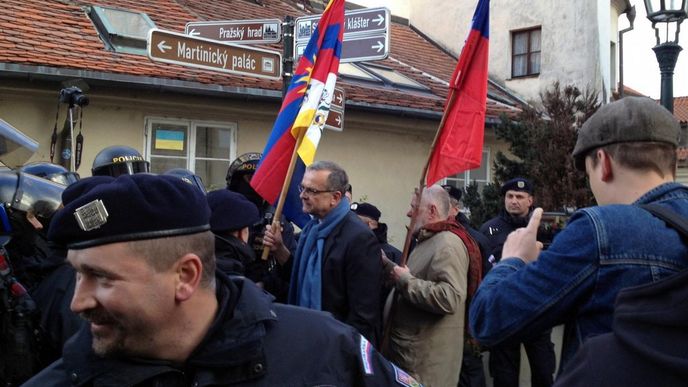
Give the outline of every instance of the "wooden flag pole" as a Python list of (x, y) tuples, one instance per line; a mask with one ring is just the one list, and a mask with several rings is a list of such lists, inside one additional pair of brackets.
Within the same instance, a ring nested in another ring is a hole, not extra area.
[[(298, 156), (298, 150), (305, 136), (307, 128), (302, 128), (299, 132), (287, 172), (280, 194), (275, 212), (273, 218), (271, 226), (273, 230), (277, 230), (277, 227), (281, 227), (281, 217), (289, 186), (290, 186)], [(269, 246), (264, 246), (264, 248), (261, 257), (262, 260), (267, 260), (270, 250)]]

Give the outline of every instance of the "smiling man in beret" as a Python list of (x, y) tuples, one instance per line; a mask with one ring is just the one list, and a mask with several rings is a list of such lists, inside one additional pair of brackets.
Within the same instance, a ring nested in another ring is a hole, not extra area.
[[(564, 371), (578, 346), (586, 339), (612, 330), (614, 303), (621, 289), (660, 280), (688, 267), (688, 248), (677, 232), (641, 206), (653, 203), (685, 218), (688, 214), (688, 187), (674, 182), (676, 169), (679, 124), (670, 112), (653, 100), (642, 97), (627, 97), (602, 107), (585, 122), (579, 130), (573, 156), (577, 168), (585, 171), (598, 206), (581, 209), (572, 215), (565, 229), (556, 236), (547, 250), (541, 251), (535, 239), (543, 210), (536, 209), (527, 226), (510, 234), (502, 250), (502, 259), (484, 279), (470, 307), (470, 326), (477, 339), (488, 346), (525, 338), (561, 323), (567, 324), (561, 363)], [(658, 380), (634, 380), (632, 385), (663, 384)], [(612, 367), (624, 373), (632, 371), (634, 367)], [(635, 334), (648, 335), (652, 330), (647, 329)]]
[(229, 277), (215, 270), (214, 238), (210, 230), (210, 212), (204, 193), (174, 176), (135, 174), (116, 178), (101, 176), (84, 179), (67, 188), (61, 196), (65, 207), (57, 212), (50, 225), (49, 238), (68, 247), (68, 260), (77, 272), (77, 284), (70, 308), (89, 322), (64, 346), (63, 357), (29, 381), (26, 386), (193, 386), (354, 385), (369, 386), (396, 385), (408, 375), (382, 358), (360, 334), (325, 313), (272, 303), (272, 298), (244, 277)]

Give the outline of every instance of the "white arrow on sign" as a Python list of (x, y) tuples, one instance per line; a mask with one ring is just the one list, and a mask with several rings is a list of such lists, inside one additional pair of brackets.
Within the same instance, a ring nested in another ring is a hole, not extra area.
[(165, 50), (168, 50), (173, 48), (170, 46), (165, 45), (165, 41), (163, 40), (162, 42), (161, 40), (157, 46), (159, 50), (163, 53), (165, 53)]
[(377, 40), (377, 44), (370, 47), (374, 49), (376, 48), (378, 53), (382, 51), (384, 48), (384, 44), (382, 42), (378, 41)]
[(342, 102), (342, 97), (341, 95), (337, 95), (337, 99), (336, 99), (339, 104), (343, 103)]
[(199, 36), (200, 34), (201, 33), (195, 30), (196, 29), (191, 29), (188, 33), (188, 35), (193, 36)]
[(377, 25), (380, 27), (385, 20), (385, 19), (382, 15), (378, 14), (376, 19), (371, 20), (377, 22)]
[(337, 123), (337, 124), (341, 126), (341, 116), (337, 116), (335, 119)]

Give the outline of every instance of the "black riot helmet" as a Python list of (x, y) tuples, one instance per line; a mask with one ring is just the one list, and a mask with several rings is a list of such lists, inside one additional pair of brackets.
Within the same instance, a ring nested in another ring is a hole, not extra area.
[(202, 179), (191, 171), (187, 169), (181, 168), (174, 168), (164, 172), (164, 175), (168, 175), (177, 176), (185, 182), (197, 188), (205, 194), (208, 193), (203, 183)]
[(42, 161), (40, 162), (34, 162), (26, 164), (18, 169), (19, 171), (55, 182), (63, 185), (68, 186), (78, 181), (80, 178), (79, 174), (74, 172), (69, 172), (67, 169), (60, 165)]
[(243, 177), (248, 175), (249, 179), (253, 175), (262, 156), (262, 154), (257, 152), (249, 152), (241, 155), (234, 160), (229, 166), (226, 177), (227, 188), (233, 191), (237, 191), (238, 186), (247, 180)]
[(265, 205), (264, 200), (250, 185), (250, 180), (253, 175), (263, 154), (256, 152), (249, 152), (241, 155), (234, 160), (230, 165), (227, 172), (226, 180), (228, 189), (232, 191), (240, 193), (256, 205), (260, 210)]
[[(15, 211), (20, 211), (26, 213), (31, 213), (40, 219), (49, 220), (61, 204), (61, 196), (65, 186), (46, 179), (18, 171), (0, 171), (0, 199), (4, 208), (10, 212)], [(9, 225), (1, 224), (3, 231), (7, 231)], [(4, 219), (0, 218), (0, 222), (4, 223)]]
[(92, 172), (92, 176), (111, 176), (115, 177), (126, 174), (146, 173), (149, 172), (149, 164), (136, 149), (127, 146), (118, 145), (107, 147), (100, 151), (96, 156), (93, 163)]

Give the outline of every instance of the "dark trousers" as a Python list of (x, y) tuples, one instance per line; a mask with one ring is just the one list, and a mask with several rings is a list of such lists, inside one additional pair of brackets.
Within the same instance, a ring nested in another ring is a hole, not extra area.
[[(532, 339), (523, 342), (530, 365), (532, 387), (550, 387), (553, 383), (553, 375), (556, 363), (555, 362), (554, 346), (551, 340), (551, 329), (541, 335)], [(500, 345), (490, 348), (490, 356), (489, 363), (491, 375), (494, 379), (494, 387), (519, 387), (520, 355), (520, 343)]]
[(482, 354), (466, 347), (464, 349), (458, 387), (485, 387), (486, 385), (485, 375), (483, 365)]

